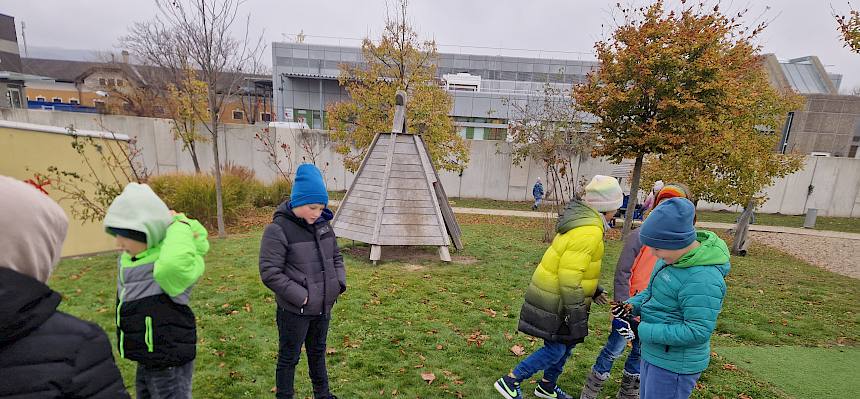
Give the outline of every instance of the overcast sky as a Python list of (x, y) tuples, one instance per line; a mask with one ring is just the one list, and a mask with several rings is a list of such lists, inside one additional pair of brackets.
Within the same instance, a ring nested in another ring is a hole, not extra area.
[[(532, 54), (511, 50), (500, 50), (505, 55), (520, 55), (594, 58), (590, 54), (594, 41), (605, 37), (613, 26), (611, 9), (616, 0), (411, 0), (409, 17), (422, 38), (434, 38), (440, 45), (440, 51), (492, 53), (499, 51), (455, 46), (543, 50)], [(157, 11), (150, 0), (42, 0), (38, 1), (0, 0), (0, 12), (15, 17), (22, 51), (20, 21), (26, 22), (26, 39), (28, 46), (94, 50), (116, 49), (118, 39), (132, 22), (151, 19)], [(845, 49), (839, 39), (831, 8), (845, 13), (848, 0), (723, 0), (721, 8), (737, 11), (743, 6), (751, 8), (748, 21), (769, 20), (770, 25), (761, 38), (762, 51), (775, 53), (781, 60), (816, 54), (829, 71), (843, 74), (842, 93), (860, 85), (860, 56)], [(266, 42), (292, 40), (297, 32), (303, 31), (309, 43), (358, 45), (357, 41), (321, 38), (317, 36), (347, 38), (378, 37), (388, 8), (386, 0), (248, 0), (242, 7), (242, 14), (250, 14), (253, 32), (258, 34), (264, 30)], [(266, 50), (266, 62), (270, 65), (271, 51)], [(632, 0), (638, 5), (646, 0)]]

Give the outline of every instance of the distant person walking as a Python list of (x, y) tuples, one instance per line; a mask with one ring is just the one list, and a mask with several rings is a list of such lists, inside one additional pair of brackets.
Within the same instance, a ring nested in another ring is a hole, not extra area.
[(537, 210), (541, 204), (544, 193), (544, 189), (540, 178), (538, 178), (533, 188), (532, 194), (535, 199), (534, 205), (532, 206), (532, 210)]

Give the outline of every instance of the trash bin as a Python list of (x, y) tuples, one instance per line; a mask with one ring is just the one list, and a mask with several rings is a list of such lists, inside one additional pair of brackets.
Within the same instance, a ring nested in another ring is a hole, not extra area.
[(807, 228), (811, 229), (815, 228), (815, 226), (817, 215), (817, 209), (815, 208), (809, 208), (808, 207), (803, 226), (803, 228)]

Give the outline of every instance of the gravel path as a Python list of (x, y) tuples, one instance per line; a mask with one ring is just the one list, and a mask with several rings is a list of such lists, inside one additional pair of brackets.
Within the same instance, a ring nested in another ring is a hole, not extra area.
[(851, 239), (839, 238), (813, 237), (795, 234), (783, 233), (750, 232), (754, 242), (759, 242), (792, 255), (809, 263), (839, 274), (860, 279), (860, 241)]

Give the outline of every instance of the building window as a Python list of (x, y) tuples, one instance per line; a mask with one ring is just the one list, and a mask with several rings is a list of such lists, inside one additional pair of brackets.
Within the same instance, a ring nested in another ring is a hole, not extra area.
[(325, 129), (325, 121), (326, 113), (318, 110), (309, 110), (295, 109), (294, 111), (295, 121), (298, 122), (307, 124), (309, 128), (314, 129)]
[(488, 128), (486, 135), (486, 140), (507, 140), (507, 129), (503, 128)]
[(36, 99), (36, 101), (42, 102), (46, 101), (46, 98), (43, 96), (37, 96)]
[(108, 79), (107, 83), (108, 87), (112, 87), (115, 86), (115, 79)]
[(22, 104), (21, 97), (21, 93), (19, 88), (14, 87), (10, 87), (7, 91), (7, 97), (12, 108), (27, 108), (27, 104)]
[(122, 87), (124, 85), (124, 81), (122, 79), (118, 79), (116, 80), (116, 84), (118, 87)]
[(271, 113), (265, 112), (261, 112), (260, 117), (261, 121), (266, 122), (270, 122), (272, 121), (272, 117)]
[(69, 103), (75, 105), (79, 105), (80, 103), (79, 99), (75, 98), (70, 98), (69, 101)]
[(105, 113), (106, 111), (106, 106), (105, 101), (101, 100), (94, 99), (93, 102), (97, 112), (101, 113)]
[(107, 83), (105, 78), (99, 78), (98, 81), (100, 86), (106, 86)]
[(59, 97), (53, 97), (52, 100), (52, 102), (57, 103), (62, 103), (63, 101), (63, 99)]
[(244, 118), (244, 111), (240, 110), (233, 110), (232, 113), (232, 118), (235, 120), (243, 120)]

